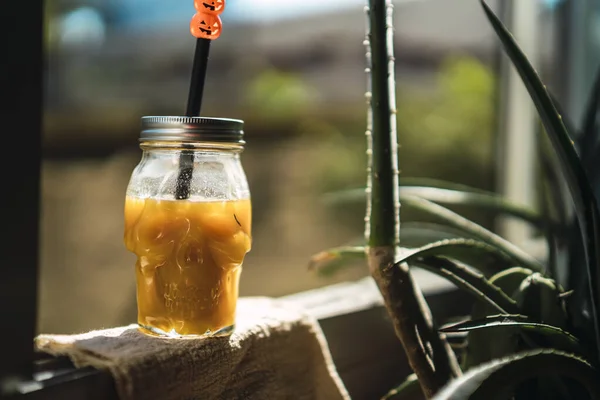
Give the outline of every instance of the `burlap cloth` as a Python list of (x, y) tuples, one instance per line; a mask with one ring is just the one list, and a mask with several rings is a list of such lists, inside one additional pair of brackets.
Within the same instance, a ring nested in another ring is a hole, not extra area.
[(162, 339), (141, 334), (134, 325), (73, 335), (39, 335), (35, 341), (37, 348), (50, 354), (68, 356), (77, 367), (91, 366), (111, 371), (120, 399), (166, 400), (195, 399), (245, 399), (303, 399), (327, 400), (350, 399), (334, 367), (326, 341), (317, 321), (306, 313), (283, 301), (265, 298), (242, 298), (239, 302), (236, 329), (231, 337), (200, 340)]

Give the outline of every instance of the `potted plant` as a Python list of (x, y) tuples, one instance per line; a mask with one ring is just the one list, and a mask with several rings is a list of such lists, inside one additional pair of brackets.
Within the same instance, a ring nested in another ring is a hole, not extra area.
[[(365, 258), (381, 293), (396, 333), (403, 346), (414, 374), (385, 397), (403, 400), (421, 392), (426, 398), (445, 399), (513, 398), (520, 399), (575, 399), (600, 398), (600, 332), (598, 311), (600, 306), (600, 212), (593, 190), (600, 182), (600, 168), (595, 168), (597, 128), (596, 118), (600, 104), (600, 72), (596, 79), (580, 131), (576, 131), (566, 119), (510, 33), (484, 1), (480, 0), (484, 12), (527, 88), (557, 158), (543, 153), (542, 161), (544, 177), (554, 184), (544, 198), (544, 213), (511, 203), (495, 194), (445, 182), (404, 180), (399, 178), (398, 170), (391, 21), (391, 0), (370, 0), (367, 60), (371, 74), (370, 101), (367, 135), (368, 181), (366, 190), (337, 193), (334, 198), (337, 203), (367, 200), (366, 245), (327, 250), (313, 257), (312, 264), (318, 271), (329, 272), (340, 267), (350, 258)], [(475, 303), (468, 320), (448, 324), (433, 320), (429, 309), (411, 275), (413, 267), (424, 268), (449, 280), (472, 295)], [(549, 256), (542, 262), (513, 243), (448, 209), (445, 205), (464, 205), (486, 209), (495, 215), (508, 215), (522, 219), (544, 234), (548, 242)], [(419, 225), (400, 227), (399, 204), (430, 214), (443, 223), (433, 230)], [(574, 218), (568, 218), (565, 194), (555, 183), (560, 175), (565, 177), (574, 209)], [(567, 266), (558, 262), (564, 255), (568, 260), (568, 280), (557, 282), (556, 270)], [(401, 247), (407, 241), (411, 247)]]

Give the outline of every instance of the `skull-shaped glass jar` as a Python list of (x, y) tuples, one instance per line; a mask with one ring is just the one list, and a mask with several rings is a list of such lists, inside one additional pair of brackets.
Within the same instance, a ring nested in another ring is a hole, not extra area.
[(240, 274), (245, 254), (251, 249), (251, 205), (248, 184), (239, 156), (243, 149), (243, 121), (230, 119), (167, 116), (163, 117), (143, 117), (140, 139), (142, 158), (133, 172), (127, 189), (125, 205), (125, 242), (127, 249), (138, 257), (135, 268), (137, 284), (138, 323), (142, 331), (151, 334), (170, 337), (200, 337), (229, 335), (234, 327)]

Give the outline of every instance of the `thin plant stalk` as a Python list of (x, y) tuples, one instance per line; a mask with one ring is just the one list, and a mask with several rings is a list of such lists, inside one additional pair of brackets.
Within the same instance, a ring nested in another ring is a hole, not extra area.
[(409, 363), (416, 374), (426, 398), (431, 398), (454, 377), (461, 373), (454, 354), (443, 335), (439, 334), (433, 323), (430, 311), (420, 290), (413, 280), (407, 264), (394, 265), (399, 244), (400, 221), (399, 217), (398, 164), (398, 148), (397, 139), (392, 14), (392, 0), (370, 0), (367, 9), (369, 32), (366, 42), (368, 70), (370, 77), (367, 99), (369, 103), (367, 137), (368, 174), (367, 187), (368, 198), (365, 232), (368, 248), (368, 261), (370, 272), (378, 286), (397, 334), (405, 350)]

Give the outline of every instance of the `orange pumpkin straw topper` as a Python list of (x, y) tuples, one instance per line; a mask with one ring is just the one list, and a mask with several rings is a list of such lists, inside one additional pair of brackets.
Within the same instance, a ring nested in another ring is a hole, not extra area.
[(199, 12), (203, 12), (214, 15), (220, 15), (224, 11), (225, 7), (225, 0), (195, 0), (194, 5), (195, 9)]
[(225, 0), (194, 0), (194, 7), (197, 12), (193, 17), (190, 24), (190, 31), (192, 35), (198, 39), (197, 41), (189, 93), (187, 111), (186, 116), (199, 116), (201, 108), (203, 92), (208, 60), (208, 55), (211, 41), (218, 38), (221, 34), (222, 28), (222, 23), (219, 15), (225, 10)]
[(197, 12), (191, 20), (190, 29), (192, 35), (199, 39), (205, 39), (212, 40), (216, 39), (220, 36), (222, 28), (222, 23), (219, 15), (224, 11), (225, 5), (225, 0), (194, 0), (194, 6)]

